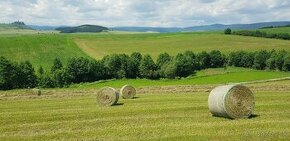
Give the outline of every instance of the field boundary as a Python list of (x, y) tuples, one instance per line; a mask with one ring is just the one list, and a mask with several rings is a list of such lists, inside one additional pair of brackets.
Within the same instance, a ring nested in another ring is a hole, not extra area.
[(245, 82), (233, 83), (228, 83), (231, 84), (252, 84), (259, 83), (272, 82), (277, 81), (290, 80), (290, 77), (284, 77), (280, 78), (270, 79), (263, 80), (249, 81)]

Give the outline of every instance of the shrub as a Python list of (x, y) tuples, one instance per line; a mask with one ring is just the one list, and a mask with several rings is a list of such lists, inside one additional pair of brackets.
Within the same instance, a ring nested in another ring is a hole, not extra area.
[(231, 34), (231, 32), (232, 32), (230, 28), (228, 28), (224, 30), (224, 34)]
[(53, 86), (55, 85), (55, 87), (66, 87), (70, 85), (71, 83), (72, 77), (71, 77), (66, 69), (57, 69), (57, 71), (56, 69), (52, 75), (53, 79), (52, 77), (53, 80), (50, 81), (55, 84), (50, 86)]
[(211, 63), (211, 59), (209, 54), (206, 52), (204, 51), (198, 54), (197, 55), (197, 61), (199, 64), (201, 69), (205, 69), (210, 67)]
[(290, 54), (288, 53), (285, 57), (284, 59), (283, 68), (284, 71), (290, 71)]
[(153, 79), (157, 79), (158, 77), (157, 67), (150, 55), (146, 55), (142, 58), (140, 66), (140, 75), (142, 78)]
[(51, 72), (53, 72), (57, 70), (62, 69), (63, 65), (60, 59), (59, 58), (55, 58), (53, 62), (53, 64), (51, 68)]
[(255, 56), (254, 63), (254, 68), (260, 70), (264, 70), (266, 66), (266, 62), (270, 57), (270, 53), (265, 50), (260, 50), (262, 51), (257, 52)]
[(161, 53), (163, 54), (159, 54), (157, 61), (157, 63), (156, 63), (158, 67), (159, 68), (160, 68), (165, 64), (171, 61), (172, 59), (172, 57), (167, 53)]
[(174, 62), (172, 61), (170, 62), (169, 62), (163, 65), (160, 70), (161, 77), (170, 79), (174, 79), (176, 76), (177, 68)]
[(14, 83), (18, 84), (16, 83), (20, 84), (16, 87), (21, 88), (32, 88), (36, 86), (37, 84), (37, 77), (35, 73), (35, 71), (32, 65), (29, 61), (24, 61), (26, 62), (21, 62), (18, 67), (20, 67), (16, 70), (18, 70), (17, 79), (14, 81), (18, 81)]
[(127, 77), (129, 78), (133, 78), (140, 77), (140, 72), (139, 74), (140, 70), (139, 69), (142, 58), (142, 56), (139, 52), (135, 52), (131, 54), (128, 64), (128, 72)]
[(17, 88), (15, 85), (15, 81), (17, 78), (17, 72), (16, 68), (17, 69), (15, 65), (11, 62), (5, 58), (4, 57), (0, 57), (0, 89), (2, 90), (6, 90), (10, 89)]
[(217, 50), (214, 50), (209, 53), (210, 59), (210, 67), (215, 68), (219, 67), (223, 67), (225, 63), (225, 56), (221, 54), (221, 52)]
[(188, 56), (186, 56), (183, 54), (178, 53), (176, 57), (174, 61), (175, 61), (176, 71), (176, 76), (182, 77), (186, 77), (190, 75), (194, 72), (193, 63), (192, 59)]
[(284, 59), (287, 54), (288, 53), (284, 50), (280, 51), (279, 50), (275, 58), (275, 65), (278, 70), (282, 71), (283, 70), (284, 60)]
[(67, 69), (68, 73), (72, 78), (72, 80), (71, 80), (73, 83), (88, 82), (89, 78), (89, 59), (81, 57), (82, 58), (72, 58), (68, 60)]
[(45, 74), (40, 77), (39, 78), (38, 82), (38, 86), (42, 88), (53, 88), (57, 86), (55, 81), (50, 74)]

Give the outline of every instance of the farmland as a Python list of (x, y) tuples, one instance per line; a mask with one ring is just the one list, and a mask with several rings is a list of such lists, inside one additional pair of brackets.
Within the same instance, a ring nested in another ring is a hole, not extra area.
[(192, 50), (195, 52), (207, 51), (217, 49), (225, 53), (238, 50), (253, 51), (264, 49), (270, 50), (274, 49), (279, 50), (290, 50), (289, 45), (290, 41), (284, 41), (272, 39), (257, 38), (253, 37), (234, 36), (224, 35), (218, 32), (208, 32), (204, 33), (178, 33), (156, 34), (149, 34), (127, 35), (113, 35), (109, 34), (105, 35), (97, 36), (75, 37), (74, 42), (85, 52), (91, 56), (91, 57), (99, 59), (106, 55), (114, 53), (124, 53), (129, 54), (137, 51), (143, 54), (150, 54), (153, 58), (157, 58), (160, 53), (166, 52), (173, 56), (186, 50)]
[(286, 33), (290, 34), (290, 27), (279, 27), (275, 28), (271, 28), (265, 29), (260, 29), (260, 31), (263, 31), (269, 33)]
[(0, 36), (0, 40), (1, 56), (3, 56), (18, 62), (27, 60), (31, 62), (36, 68), (41, 65), (48, 70), (52, 64), (53, 60), (57, 57), (66, 62), (68, 58), (76, 56), (81, 57), (89, 57), (79, 49), (74, 42), (71, 42), (70, 38), (62, 35), (56, 34), (39, 34), (41, 35), (36, 34), (30, 35), (8, 36), (4, 35)]
[(159, 80), (137, 79), (124, 79), (116, 80), (100, 81), (92, 83), (85, 83), (72, 85), (71, 88), (84, 89), (96, 88), (100, 88), (106, 86), (120, 87), (126, 83), (131, 84), (136, 87), (149, 86), (160, 86), (193, 85), (216, 84), (222, 84), (235, 83), (253, 81), (260, 80), (264, 80), (277, 78), (290, 77), (290, 73), (286, 72), (265, 71), (261, 71), (249, 69), (238, 68), (232, 67), (230, 67), (225, 70), (222, 68), (214, 69), (210, 69), (199, 71), (194, 75), (190, 77), (181, 79), (163, 79)]
[[(16, 61), (23, 61), (28, 60), (37, 68), (40, 64), (46, 69), (50, 67), (54, 58), (58, 57), (64, 62), (66, 62), (68, 58), (75, 57), (89, 57), (100, 59), (104, 56), (114, 53), (123, 53), (130, 54), (137, 51), (143, 54), (150, 54), (155, 60), (160, 53), (168, 52), (171, 55), (176, 55), (177, 53), (181, 53), (187, 50), (191, 50), (195, 52), (207, 51), (217, 49), (225, 53), (238, 50), (253, 51), (257, 51), (263, 49), (271, 50), (273, 49), (290, 51), (289, 45), (290, 41), (286, 41), (280, 40), (238, 36), (227, 36), (217, 32), (195, 33), (177, 33), (155, 34), (143, 33), (143, 34), (116, 32), (93, 34), (74, 34), (42, 33), (39, 34), (34, 32), (27, 34), (22, 29), (20, 34), (14, 32), (5, 34), (0, 34), (0, 40), (1, 56), (3, 56)], [(11, 54), (14, 54), (12, 58)]]
[[(198, 71), (188, 78), (151, 80), (145, 79), (117, 79), (87, 83), (74, 84), (67, 88), (42, 89), (42, 95), (38, 96), (32, 93), (31, 89), (0, 91), (0, 140), (243, 140), (247, 139), (256, 140), (287, 140), (290, 136), (290, 102), (290, 80), (246, 84), (254, 91), (256, 103), (254, 115), (249, 119), (232, 120), (224, 118), (212, 117), (208, 110), (207, 101), (209, 91), (216, 86), (225, 84), (290, 77), (290, 72), (285, 72), (262, 70), (257, 70), (233, 67), (213, 68)], [(27, 35), (17, 34), (6, 34), (0, 35), (1, 56), (18, 61), (30, 60), (35, 67), (41, 65), (48, 70), (56, 56), (65, 62), (70, 57), (83, 57), (100, 59), (105, 55), (116, 53), (124, 53), (129, 54), (136, 51), (146, 54), (151, 54), (155, 60), (159, 53), (167, 52), (172, 55), (189, 50), (196, 52), (218, 49), (225, 53), (238, 50), (252, 51), (264, 49), (269, 50), (275, 49), (279, 50), (284, 49), (290, 52), (289, 41), (241, 36), (226, 36), (219, 32), (193, 33), (142, 34), (141, 34), (108, 33), (95, 34), (67, 34), (35, 33)], [(120, 99), (117, 105), (105, 108), (97, 106), (95, 93), (100, 87), (109, 86), (119, 88), (126, 84), (130, 84), (136, 87), (138, 93), (135, 99), (126, 100)]]
[[(223, 118), (212, 117), (209, 112), (207, 106), (207, 102), (208, 92), (168, 94), (164, 93), (152, 94), (138, 94), (135, 99), (127, 100), (120, 99), (119, 105), (105, 108), (98, 107), (96, 103), (93, 91), (75, 91), (49, 90), (41, 96), (37, 96), (29, 94), (15, 95), (16, 91), (11, 91), (4, 94), (0, 94), (1, 98), (0, 103), (0, 140), (103, 140), (209, 140), (213, 139), (218, 140), (242, 140), (246, 139), (257, 140), (288, 140), (290, 136), (290, 109), (290, 95), (289, 91), (255, 91), (255, 87), (253, 87), (256, 101), (255, 116), (250, 119), (231, 120)], [(263, 83), (264, 87), (271, 86), (274, 83)], [(281, 82), (281, 84), (290, 83), (287, 81)]]

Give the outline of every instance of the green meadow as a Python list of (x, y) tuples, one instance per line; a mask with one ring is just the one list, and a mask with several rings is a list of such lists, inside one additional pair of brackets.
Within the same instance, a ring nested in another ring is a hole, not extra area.
[(35, 34), (31, 35), (8, 36), (3, 35), (2, 37), (0, 34), (0, 43), (1, 55), (16, 62), (29, 60), (37, 69), (41, 64), (43, 68), (49, 69), (52, 64), (54, 59), (58, 58), (65, 62), (70, 58), (75, 57), (88, 57), (88, 55), (83, 52), (73, 41), (72, 43), (71, 38), (64, 35), (56, 34)]
[(234, 83), (247, 82), (261, 80), (266, 80), (270, 79), (290, 77), (290, 73), (288, 72), (265, 71), (263, 71), (241, 68), (229, 67), (226, 69), (222, 68), (208, 69), (196, 72), (196, 74), (186, 78), (178, 79), (163, 79), (159, 80), (137, 79), (123, 79), (113, 80), (99, 81), (91, 83), (85, 83), (77, 84), (70, 86), (70, 88), (83, 89), (101, 88), (102, 87), (109, 86), (119, 88), (126, 84), (130, 84), (136, 87), (153, 86), (163, 86), (186, 85), (195, 85), (218, 84), (225, 84)]
[(290, 41), (252, 37), (236, 36), (224, 35), (220, 32), (208, 32), (186, 33), (166, 33), (162, 34), (150, 33), (133, 33), (113, 32), (94, 34), (82, 33), (84, 34), (72, 34), (46, 33), (37, 33), (34, 31), (30, 34), (24, 32), (19, 34), (15, 33), (10, 30), (13, 34), (0, 34), (0, 43), (1, 55), (15, 61), (22, 61), (29, 60), (36, 68), (41, 65), (45, 68), (49, 68), (51, 65), (54, 58), (58, 57), (65, 63), (70, 57), (89, 57), (99, 59), (106, 55), (114, 53), (123, 53), (130, 54), (133, 52), (139, 52), (143, 54), (150, 54), (155, 60), (160, 53), (168, 52), (171, 55), (176, 55), (177, 53), (181, 53), (187, 50), (191, 50), (195, 52), (208, 51), (216, 49), (226, 53), (237, 50), (254, 51), (263, 49), (270, 50), (274, 49), (279, 50), (285, 50), (290, 51), (289, 45)]
[(286, 33), (290, 34), (290, 27), (278, 27), (276, 28), (271, 28), (263, 29), (259, 29), (259, 30), (269, 33)]
[(124, 53), (129, 54), (133, 52), (139, 52), (143, 54), (150, 54), (153, 58), (157, 58), (160, 53), (166, 52), (172, 55), (183, 52), (187, 50), (191, 50), (195, 52), (208, 51), (216, 49), (221, 51), (225, 53), (238, 50), (253, 51), (257, 51), (263, 49), (270, 50), (274, 49), (279, 50), (283, 49), (289, 51), (290, 49), (289, 47), (290, 41), (285, 41), (281, 40), (260, 38), (253, 37), (237, 36), (225, 35), (219, 32), (199, 32), (195, 33), (176, 33), (154, 34), (139, 34), (119, 35), (105, 34), (98, 36), (80, 36), (74, 38), (75, 43), (85, 52), (92, 57), (97, 59), (101, 58), (105, 55), (116, 53)]

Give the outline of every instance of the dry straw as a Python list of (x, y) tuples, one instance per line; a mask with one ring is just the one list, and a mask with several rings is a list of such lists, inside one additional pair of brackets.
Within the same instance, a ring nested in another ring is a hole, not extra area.
[(33, 90), (32, 88), (32, 92), (35, 96), (36, 95), (40, 96), (41, 94), (41, 90), (36, 88), (34, 88)]
[(250, 89), (244, 86), (240, 85), (226, 85), (224, 86), (220, 86), (213, 89), (210, 93), (208, 100), (208, 104), (210, 112), (215, 116), (225, 117), (234, 119), (241, 118), (246, 118), (250, 117), (253, 112), (255, 103), (253, 94)]
[(130, 99), (134, 98), (134, 97), (136, 94), (136, 90), (133, 86), (127, 85), (126, 85), (121, 88), (120, 93), (124, 99)]
[(109, 87), (105, 87), (101, 89), (100, 89), (97, 94), (97, 103), (101, 106), (112, 106), (116, 104), (117, 104), (119, 97), (119, 93), (113, 88)]

